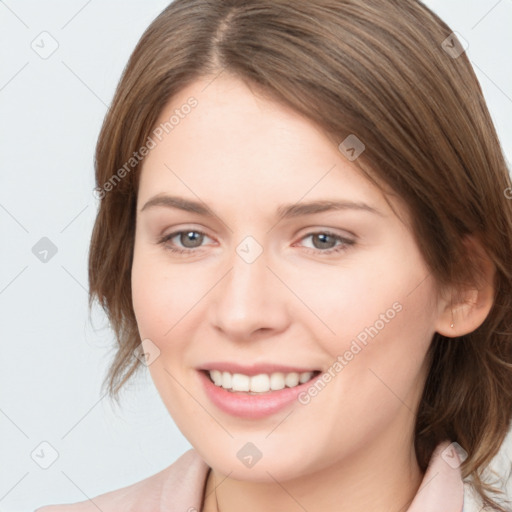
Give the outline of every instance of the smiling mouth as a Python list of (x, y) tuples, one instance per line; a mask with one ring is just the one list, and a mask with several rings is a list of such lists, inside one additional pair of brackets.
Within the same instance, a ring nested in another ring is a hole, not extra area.
[(233, 393), (240, 392), (246, 394), (258, 395), (281, 390), (287, 388), (293, 388), (307, 383), (321, 373), (319, 370), (298, 373), (294, 372), (285, 373), (281, 372), (274, 372), (269, 374), (263, 373), (251, 376), (238, 373), (231, 373), (226, 371), (214, 370), (202, 370), (213, 384), (226, 390)]

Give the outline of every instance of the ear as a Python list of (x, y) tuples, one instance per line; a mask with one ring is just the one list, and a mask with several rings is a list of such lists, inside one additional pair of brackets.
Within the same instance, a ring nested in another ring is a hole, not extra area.
[(494, 281), (496, 268), (494, 264), (485, 251), (476, 236), (467, 236), (464, 242), (467, 252), (468, 261), (472, 262), (476, 272), (474, 276), (474, 283), (463, 285), (453, 285), (443, 292), (443, 298), (439, 302), (439, 313), (436, 324), (436, 331), (440, 334), (447, 337), (458, 337), (473, 332), (484, 322), (493, 304), (495, 291)]

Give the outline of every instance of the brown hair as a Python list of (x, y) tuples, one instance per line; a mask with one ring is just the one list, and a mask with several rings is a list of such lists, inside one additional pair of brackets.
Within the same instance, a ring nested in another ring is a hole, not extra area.
[(498, 138), (477, 80), (466, 55), (450, 53), (444, 43), (453, 31), (420, 1), (410, 0), (223, 0), (175, 0), (153, 21), (141, 38), (124, 71), (100, 134), (96, 150), (96, 182), (102, 197), (93, 231), (89, 257), (90, 307), (97, 296), (116, 334), (117, 350), (104, 384), (116, 401), (120, 390), (141, 364), (132, 354), (141, 342), (132, 306), (130, 273), (133, 253), (139, 163), (113, 183), (112, 178), (147, 140), (164, 106), (176, 93), (199, 78), (228, 72), (315, 122), (338, 144), (353, 133), (367, 148), (354, 163), (370, 178), (391, 189), (409, 207), (415, 239), (433, 276), (439, 284), (473, 283), (477, 277), (464, 242), (468, 234), (477, 236), (496, 269), (494, 305), (482, 325), (472, 333), (453, 339), (435, 333), (429, 352), (431, 366), (417, 414), (415, 444), (418, 463), (424, 472), (435, 446), (445, 438), (459, 443), (469, 454), (462, 466), (463, 477), (470, 477), (485, 504), (504, 511), (482, 473), (500, 448), (508, 429), (512, 412), (512, 202), (505, 197), (511, 184)]

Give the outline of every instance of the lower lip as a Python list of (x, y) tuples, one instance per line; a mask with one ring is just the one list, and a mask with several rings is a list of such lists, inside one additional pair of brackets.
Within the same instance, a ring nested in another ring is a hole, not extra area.
[(297, 400), (298, 395), (312, 385), (321, 374), (320, 373), (309, 381), (303, 384), (293, 387), (257, 395), (252, 395), (242, 392), (230, 392), (221, 387), (215, 385), (204, 371), (198, 371), (204, 387), (205, 391), (212, 403), (224, 412), (234, 416), (252, 419), (257, 419), (269, 416), (280, 411)]

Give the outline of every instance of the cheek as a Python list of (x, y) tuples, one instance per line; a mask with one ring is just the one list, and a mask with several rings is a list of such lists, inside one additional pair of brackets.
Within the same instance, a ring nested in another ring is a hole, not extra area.
[(203, 294), (197, 285), (199, 281), (190, 279), (190, 275), (178, 265), (169, 265), (161, 255), (148, 251), (138, 250), (136, 246), (132, 268), (132, 302), (141, 339), (149, 339), (158, 349), (158, 356), (147, 367), (155, 386), (172, 417), (179, 420), (177, 426), (185, 425), (187, 431), (193, 424), (188, 422), (188, 418), (193, 418), (198, 412), (194, 403), (181, 385), (183, 378), (181, 373), (188, 345), (187, 329), (190, 311)]
[(164, 350), (163, 340), (170, 338), (173, 330), (201, 298), (204, 293), (201, 276), (197, 275), (192, 275), (186, 264), (182, 265), (171, 265), (166, 259), (165, 252), (160, 248), (158, 253), (139, 250), (135, 248), (131, 277), (132, 295), (132, 302), (141, 337), (154, 338), (154, 343), (162, 345), (159, 349)]
[(369, 261), (359, 267), (341, 268), (327, 268), (323, 273), (304, 278), (296, 283), (296, 292), (308, 306), (311, 312), (304, 315), (304, 324), (328, 358), (329, 383), (325, 385), (336, 391), (328, 397), (339, 404), (334, 410), (345, 410), (350, 407), (350, 415), (359, 409), (362, 416), (368, 414), (367, 403), (375, 403), (377, 408), (393, 410), (400, 402), (395, 395), (402, 397), (411, 407), (421, 389), (424, 377), (423, 366), (427, 351), (434, 333), (435, 307), (433, 282), (418, 254), (410, 250), (408, 259), (397, 258), (395, 253), (379, 253), (379, 260)]
[(346, 342), (359, 336), (364, 343), (365, 335), (370, 336), (368, 329), (374, 332), (379, 330), (379, 338), (383, 332), (407, 333), (432, 324), (435, 307), (433, 300), (432, 278), (424, 278), (429, 274), (418, 254), (413, 254), (413, 258), (399, 258), (400, 254), (407, 251), (407, 247), (397, 254), (390, 249), (363, 258), (358, 255), (358, 261), (347, 260), (338, 266), (312, 267), (310, 272), (307, 268), (298, 275), (289, 275), (287, 279), (297, 296), (306, 307), (302, 307), (302, 317), (315, 339), (328, 345), (343, 347)]

